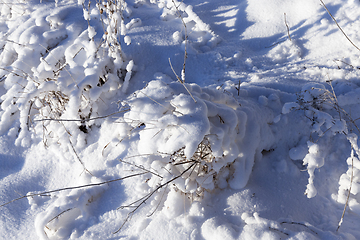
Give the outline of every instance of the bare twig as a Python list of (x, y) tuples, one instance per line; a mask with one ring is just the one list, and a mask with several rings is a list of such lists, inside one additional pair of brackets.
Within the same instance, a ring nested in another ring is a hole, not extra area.
[(171, 63), (170, 57), (169, 59), (169, 63), (171, 68), (177, 79), (184, 87), (189, 94), (191, 96), (195, 103), (197, 102), (196, 100), (186, 86), (184, 81), (182, 81), (182, 80), (176, 73)]
[(291, 235), (290, 234), (283, 231), (279, 229), (271, 227), (269, 227), (269, 230), (275, 231), (279, 233), (283, 234), (287, 236)]
[(72, 149), (75, 155), (80, 163), (83, 167), (86, 172), (87, 172), (92, 176), (94, 176), (86, 167), (84, 163), (81, 159), (77, 153), (77, 151), (76, 151), (70, 138), (70, 136), (68, 136), (69, 138), (69, 142)]
[(240, 89), (241, 81), (239, 78), (238, 86), (234, 88), (237, 90), (238, 94), (239, 97), (240, 93)]
[(66, 210), (65, 210), (58, 214), (50, 220), (48, 222), (45, 226), (45, 227), (49, 229), (49, 227), (47, 227), (47, 224), (48, 224), (59, 217), (60, 216), (65, 213), (75, 208), (70, 208)]
[(10, 74), (12, 74), (16, 76), (27, 80), (28, 78), (28, 77), (36, 83), (29, 75), (30, 74), (28, 74), (22, 70), (19, 70), (23, 72), (22, 74), (25, 76), (20, 75), (20, 73), (16, 73), (15, 71), (0, 67), (0, 69), (5, 71), (9, 73)]
[(140, 90), (140, 94), (141, 93), (154, 102), (161, 106), (170, 111), (170, 109), (169, 109), (165, 106), (157, 101), (146, 94)]
[(34, 122), (43, 121), (50, 121), (67, 122), (85, 122), (100, 119), (107, 118), (111, 116), (115, 115), (119, 113), (123, 113), (128, 111), (131, 109), (128, 109), (124, 110), (116, 112), (103, 116), (95, 117), (91, 118), (79, 119), (65, 119), (47, 118), (43, 119), (33, 120)]
[[(187, 51), (187, 45), (188, 39), (187, 26), (180, 12), (179, 7), (180, 6), (177, 6), (174, 0), (172, 0), (174, 6), (177, 12), (179, 17), (184, 25), (185, 37), (184, 43), (185, 41), (184, 48), (184, 58), (183, 67), (181, 73), (181, 78), (176, 74), (174, 68), (173, 68), (169, 57), (169, 61), (171, 68), (175, 75), (178, 81), (183, 85), (194, 101), (195, 102), (197, 102), (188, 89), (185, 85), (185, 71), (186, 67)], [(180, 5), (182, 3), (181, 1)]]
[[(351, 64), (350, 64), (342, 60), (336, 59), (335, 58), (334, 62), (340, 62), (352, 68), (352, 69), (356, 68)], [(339, 70), (340, 68), (340, 66), (338, 65)], [(360, 67), (356, 67), (358, 70), (359, 68)]]
[[(73, 81), (76, 87), (79, 88), (79, 87), (76, 81), (73, 77), (71, 73), (68, 71), (66, 67), (64, 67), (63, 67)], [(47, 52), (51, 55), (54, 60), (59, 62), (52, 53), (52, 52), (41, 44), (38, 44), (46, 50), (46, 52)], [(68, 64), (66, 62), (65, 66)]]
[(118, 181), (121, 181), (126, 179), (129, 178), (146, 174), (149, 172), (140, 172), (142, 173), (138, 173), (130, 175), (120, 178), (107, 181), (99, 183), (97, 183), (82, 185), (79, 186), (62, 188), (54, 190), (47, 191), (39, 193), (35, 193), (24, 195), (18, 198), (12, 200), (8, 202), (1, 205), (0, 206), (1, 207), (2, 207), (16, 201), (20, 200), (24, 198), (34, 197), (35, 196), (39, 196), (52, 193), (57, 192), (68, 190), (78, 189), (83, 188), (96, 186), (100, 186), (106, 184)]
[(17, 42), (7, 39), (0, 39), (0, 41), (8, 42), (16, 44), (20, 46), (31, 48), (28, 46)]
[(122, 160), (123, 159), (119, 159), (119, 161), (124, 163), (135, 167), (141, 170), (145, 171), (154, 175), (162, 179), (163, 177), (156, 173), (152, 171), (146, 169), (142, 166), (140, 166), (136, 164)]
[(172, 0), (174, 7), (175, 7), (179, 17), (181, 20), (184, 26), (185, 36), (185, 44), (184, 48), (185, 52), (184, 57), (183, 68), (181, 74), (181, 83), (185, 83), (185, 71), (187, 55), (187, 41), (188, 37), (187, 30), (187, 26), (178, 8), (182, 2), (179, 5), (179, 6), (176, 6), (176, 4), (174, 0)]
[[(148, 199), (160, 189), (166, 186), (170, 183), (181, 177), (188, 171), (193, 167), (196, 166), (197, 162), (194, 162), (194, 163), (180, 174), (173, 178), (162, 184), (161, 184), (157, 187), (151, 192), (135, 202), (125, 207), (134, 207), (134, 209), (128, 213), (127, 217), (125, 219), (119, 229), (112, 233), (114, 234), (118, 233), (123, 227), (127, 221), (131, 220), (130, 219), (133, 215), (141, 206), (145, 204)], [(140, 201), (141, 199), (141, 201), (138, 205), (134, 206), (131, 206), (134, 204)]]
[(318, 235), (318, 233), (312, 229), (311, 230), (310, 226), (307, 226), (309, 225), (304, 223), (291, 221), (292, 222), (284, 221), (279, 224), (285, 224), (298, 225), (303, 226), (307, 228), (311, 231), (317, 235)]
[(34, 101), (30, 101), (30, 104), (28, 112), (27, 121), (27, 128), (29, 132), (30, 126), (31, 121), (32, 123), (30, 115), (32, 107), (34, 103)]
[(165, 196), (166, 190), (166, 188), (163, 192), (163, 193), (157, 205), (153, 211), (149, 214), (148, 213), (147, 217), (151, 217), (156, 211), (159, 207), (162, 201), (164, 196)]
[(284, 18), (285, 24), (287, 28), (288, 37), (291, 42), (292, 40), (290, 34), (289, 26), (288, 25), (286, 19), (286, 13), (284, 13)]
[(348, 191), (346, 202), (344, 206), (343, 212), (337, 228), (336, 231), (338, 231), (341, 226), (343, 222), (344, 216), (348, 205), (351, 192), (353, 180), (354, 166), (354, 149), (352, 145), (351, 159), (352, 163), (351, 170), (351, 174), (350, 185)]
[(355, 45), (350, 39), (347, 35), (339, 25), (335, 18), (333, 16), (328, 9), (325, 4), (322, 0), (320, 0), (321, 3), (331, 17), (334, 21), (339, 29), (347, 39), (356, 49), (360, 51), (360, 48)]

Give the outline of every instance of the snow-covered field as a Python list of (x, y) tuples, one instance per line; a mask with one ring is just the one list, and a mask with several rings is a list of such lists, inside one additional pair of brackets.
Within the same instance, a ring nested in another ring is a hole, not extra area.
[(360, 239), (360, 130), (360, 4), (359, 0), (304, 0), (300, 1), (280, 0), (130, 0), (93, 1), (82, 0), (0, 0), (0, 86), (1, 101), (0, 122), (0, 239), (162, 239), (221, 240), (242, 239), (246, 240), (297, 239)]

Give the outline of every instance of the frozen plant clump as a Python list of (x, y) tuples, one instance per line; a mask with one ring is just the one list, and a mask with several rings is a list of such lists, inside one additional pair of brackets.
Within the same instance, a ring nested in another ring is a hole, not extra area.
[(145, 157), (138, 157), (137, 164), (148, 167), (163, 177), (153, 176), (148, 183), (151, 188), (171, 181), (173, 189), (197, 198), (202, 197), (204, 192), (229, 186), (235, 189), (243, 188), (248, 181), (254, 162), (256, 152), (260, 150), (260, 127), (253, 118), (252, 111), (240, 105), (232, 96), (217, 90), (202, 88), (194, 84), (187, 84), (187, 88), (192, 94), (194, 99), (189, 95), (182, 84), (171, 82), (167, 76), (158, 73), (158, 80), (150, 81), (145, 88), (136, 92), (133, 97), (127, 100), (131, 110), (124, 115), (125, 120), (134, 127), (139, 128), (138, 153)]
[[(124, 15), (130, 17), (131, 11), (123, 0), (121, 1), (103, 1), (97, 2), (85, 1), (73, 2), (61, 7), (55, 7), (53, 2), (41, 3), (36, 6), (37, 14), (21, 16), (22, 21), (15, 30), (11, 26), (13, 19), (9, 18), (5, 22), (9, 28), (3, 50), (0, 54), (0, 75), (5, 92), (1, 97), (0, 132), (4, 133), (8, 130), (8, 135), (16, 139), (16, 144), (27, 148), (31, 143), (31, 139), (41, 138), (46, 146), (59, 142), (64, 148), (70, 143), (76, 147), (80, 147), (86, 145), (86, 134), (90, 132), (93, 126), (98, 126), (102, 123), (102, 119), (90, 120), (106, 114), (108, 106), (107, 102), (117, 94), (125, 93), (132, 75), (136, 68), (134, 61), (125, 56), (119, 40), (126, 35), (127, 28), (124, 19)], [(70, 15), (72, 19), (72, 24), (65, 23)], [(51, 7), (53, 11), (47, 11)]]
[(304, 153), (304, 146), (299, 146), (290, 150), (289, 154), (293, 160), (299, 160), (302, 156), (303, 165), (306, 165), (309, 176), (308, 184), (305, 193), (309, 198), (316, 196), (317, 191), (314, 185), (315, 169), (320, 168), (325, 164), (325, 159), (328, 149), (325, 141), (338, 134), (343, 134), (347, 135), (348, 131), (347, 121), (342, 117), (343, 111), (338, 105), (336, 96), (334, 92), (326, 89), (324, 85), (320, 84), (309, 83), (304, 86), (300, 94), (298, 94), (298, 101), (284, 104), (282, 112), (283, 114), (287, 114), (294, 110), (300, 110), (304, 112), (304, 116), (308, 119), (311, 126), (311, 139), (307, 143), (308, 152)]
[(344, 204), (348, 203), (350, 210), (360, 216), (360, 162), (359, 158), (360, 154), (360, 150), (358, 146), (358, 137), (354, 134), (349, 134), (348, 138), (351, 144), (352, 148), (350, 157), (347, 159), (348, 169), (346, 173), (342, 174), (339, 180), (339, 186), (338, 193), (332, 196), (337, 202)]

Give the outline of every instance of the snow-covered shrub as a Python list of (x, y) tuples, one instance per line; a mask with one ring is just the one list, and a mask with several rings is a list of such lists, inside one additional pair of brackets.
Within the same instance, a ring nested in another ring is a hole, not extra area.
[(200, 87), (194, 84), (187, 85), (197, 102), (187, 93), (182, 84), (168, 81), (166, 76), (159, 74), (156, 80), (149, 82), (145, 88), (136, 92), (127, 102), (131, 110), (125, 114), (124, 119), (135, 128), (139, 128), (139, 140), (137, 144), (138, 151), (141, 156), (134, 160), (140, 165), (157, 172), (162, 178), (153, 175), (148, 183), (151, 188), (171, 181), (175, 189), (195, 197), (202, 196), (204, 191), (211, 191), (216, 188), (225, 188), (229, 184), (231, 188), (238, 189), (242, 188), (246, 185), (253, 167), (255, 155), (260, 147), (260, 128), (254, 119), (253, 113), (246, 108), (241, 106), (233, 97), (220, 91)]
[[(3, 46), (0, 56), (0, 75), (6, 92), (1, 97), (1, 109), (0, 132), (4, 133), (10, 129), (8, 134), (16, 139), (16, 145), (29, 146), (31, 137), (43, 136), (44, 143), (57, 142), (63, 145), (68, 145), (69, 139), (75, 145), (83, 145), (87, 136), (83, 135), (88, 132), (94, 124), (100, 124), (100, 120), (92, 121), (89, 120), (103, 114), (107, 107), (107, 99), (111, 99), (118, 91), (125, 92), (128, 86), (134, 66), (133, 60), (127, 58), (121, 48), (119, 35), (125, 36), (126, 28), (123, 15), (129, 16), (131, 12), (124, 1), (104, 1), (96, 3), (81, 1), (77, 3), (58, 3), (58, 7), (54, 8), (54, 3), (44, 3), (36, 5), (37, 13), (30, 15), (23, 15), (16, 19), (11, 15), (6, 20), (9, 30), (14, 21), (19, 26), (15, 31), (13, 27), (6, 35), (7, 40)], [(70, 16), (72, 24), (65, 23)], [(52, 12), (47, 11), (49, 7), (53, 8)]]
[(331, 90), (326, 89), (324, 85), (320, 84), (309, 83), (304, 86), (300, 94), (299, 93), (297, 102), (290, 102), (285, 104), (282, 111), (285, 115), (293, 110), (303, 110), (305, 118), (308, 118), (311, 125), (311, 140), (308, 141), (306, 146), (298, 146), (291, 149), (289, 153), (290, 157), (294, 160), (302, 160), (304, 165), (306, 165), (309, 176), (308, 184), (305, 194), (310, 198), (314, 197), (317, 193), (314, 183), (315, 174), (314, 173), (315, 169), (320, 168), (325, 164), (325, 158), (329, 148), (326, 145), (326, 140), (320, 141), (323, 139), (328, 139), (338, 134), (345, 134), (350, 142), (348, 124), (352, 122), (347, 114), (340, 106), (337, 100), (335, 93)]

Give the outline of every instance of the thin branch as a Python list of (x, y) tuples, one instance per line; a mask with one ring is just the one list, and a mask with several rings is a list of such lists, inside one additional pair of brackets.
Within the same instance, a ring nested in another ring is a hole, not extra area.
[(1, 207), (2, 207), (16, 201), (20, 200), (24, 198), (34, 197), (35, 196), (39, 196), (52, 193), (57, 192), (68, 190), (78, 189), (83, 188), (96, 186), (100, 186), (106, 184), (118, 181), (125, 180), (125, 179), (141, 175), (147, 174), (147, 172), (141, 172), (143, 173), (139, 173), (130, 175), (120, 178), (107, 181), (99, 183), (97, 183), (82, 185), (79, 186), (62, 188), (54, 190), (42, 192), (40, 193), (35, 193), (27, 195), (24, 195), (18, 198), (12, 200), (8, 202), (1, 205), (0, 206)]
[(291, 235), (290, 234), (283, 231), (279, 229), (271, 227), (268, 227), (269, 229), (270, 230), (278, 232), (283, 234), (287, 236)]
[(131, 109), (128, 109), (124, 110), (116, 112), (103, 116), (96, 117), (84, 119), (65, 119), (47, 118), (43, 119), (33, 120), (34, 122), (45, 121), (50, 121), (67, 122), (85, 122), (93, 120), (101, 119), (109, 117), (119, 113), (123, 113), (128, 111)]
[(188, 37), (187, 30), (187, 26), (178, 8), (179, 7), (182, 2), (179, 5), (179, 6), (176, 6), (176, 4), (174, 0), (172, 0), (174, 7), (175, 7), (179, 17), (181, 20), (184, 26), (185, 34), (185, 47), (184, 51), (185, 51), (184, 57), (183, 68), (181, 74), (181, 83), (185, 83), (185, 71), (187, 55), (187, 41)]
[(343, 30), (339, 25), (335, 18), (333, 16), (328, 9), (325, 4), (322, 0), (320, 0), (321, 3), (331, 17), (333, 19), (337, 26), (343, 34), (347, 39), (356, 49), (360, 51), (360, 48), (359, 48), (354, 44)]
[[(196, 166), (197, 163), (193, 163), (190, 167), (185, 170), (180, 174), (164, 183), (160, 185), (154, 190), (148, 194), (143, 197), (141, 202), (136, 206), (134, 206), (134, 209), (128, 213), (128, 214), (120, 228), (114, 232), (112, 233), (114, 234), (118, 233), (123, 227), (125, 224), (140, 207), (144, 204), (145, 204), (148, 199), (155, 193), (160, 189), (166, 186), (170, 183), (181, 177), (194, 166)], [(129, 205), (125, 207), (131, 207), (132, 204)], [(140, 201), (138, 200), (135, 203)]]
[(297, 225), (303, 226), (307, 228), (311, 231), (317, 235), (318, 235), (318, 233), (312, 229), (306, 224), (300, 222), (296, 222), (292, 221), (290, 222), (284, 221), (279, 224), (284, 224), (284, 223), (288, 224)]
[(181, 73), (181, 78), (176, 74), (173, 68), (169, 57), (169, 62), (172, 70), (176, 76), (176, 77), (181, 84), (183, 84), (183, 85), (194, 101), (195, 103), (197, 102), (185, 85), (185, 78), (186, 60), (188, 55), (187, 54), (187, 43), (188, 39), (187, 26), (182, 16), (178, 7), (179, 7), (182, 2), (177, 6), (174, 0), (172, 0), (174, 6), (178, 14), (178, 15), (182, 22), (184, 26), (185, 36), (184, 56), (183, 67)]
[(343, 222), (344, 216), (348, 205), (351, 192), (353, 180), (354, 170), (354, 149), (352, 145), (351, 161), (352, 161), (351, 171), (351, 175), (350, 184), (347, 197), (346, 202), (344, 206), (343, 212), (337, 228), (336, 231), (338, 231), (341, 226)]
[(238, 95), (239, 97), (240, 95), (240, 89), (241, 81), (239, 78), (238, 87), (235, 87), (236, 91), (237, 89)]
[(284, 13), (284, 16), (285, 26), (286, 24), (288, 36), (290, 41), (292, 41), (291, 37), (290, 36), (290, 32), (289, 27), (286, 20), (286, 13)]
[[(353, 70), (355, 67), (354, 66), (342, 60), (337, 59), (333, 60), (336, 62), (337, 61), (343, 63), (348, 66), (352, 68)], [(340, 70), (340, 66), (337, 64), (339, 68)], [(358, 69), (360, 68), (358, 67), (356, 68)]]
[(81, 159), (77, 153), (77, 151), (76, 151), (70, 138), (70, 136), (68, 136), (69, 138), (69, 142), (72, 149), (75, 155), (80, 163), (83, 167), (86, 172), (87, 172), (92, 176), (94, 176), (86, 167), (84, 163)]
[(163, 107), (169, 111), (171, 111), (171, 110), (162, 104), (157, 101), (146, 94), (140, 90), (138, 91), (154, 102)]
[(163, 177), (156, 173), (146, 169), (142, 166), (137, 165), (133, 163), (125, 161), (121, 159), (119, 159), (119, 161), (124, 163), (135, 167), (141, 170), (145, 171), (154, 175), (162, 179)]
[(169, 63), (171, 68), (177, 79), (184, 87), (189, 94), (191, 96), (195, 103), (197, 102), (196, 100), (188, 89), (185, 84), (181, 79), (176, 73), (171, 63), (170, 57), (169, 59)]
[[(46, 50), (46, 52), (47, 52), (51, 55), (54, 60), (59, 62), (59, 60), (57, 60), (50, 50), (45, 47), (41, 44), (38, 44)], [(67, 67), (64, 67), (65, 71), (69, 74), (70, 77), (73, 81), (76, 87), (79, 88), (79, 87), (76, 81), (71, 74), (66, 68)], [(66, 66), (68, 63), (65, 64), (65, 65)]]
[(149, 214), (148, 213), (147, 217), (151, 217), (156, 211), (159, 207), (166, 192), (165, 190), (164, 190), (162, 195), (157, 205), (153, 211)]
[(47, 225), (48, 224), (59, 217), (60, 216), (65, 213), (75, 208), (70, 208), (68, 209), (63, 211), (54, 217), (50, 220), (49, 219), (48, 223), (44, 226), (48, 228)]
[(27, 80), (27, 76), (28, 77), (30, 76), (26, 73), (24, 72), (22, 73), (26, 76), (19, 75), (21, 74), (15, 72), (11, 70), (9, 70), (5, 68), (0, 67), (0, 69), (5, 71), (9, 73), (10, 74), (12, 74), (16, 76)]
[(31, 48), (26, 45), (20, 43), (7, 39), (0, 39), (0, 41), (8, 42), (16, 44), (21, 46), (30, 48), (31, 50)]
[(30, 104), (28, 112), (27, 121), (27, 129), (29, 132), (30, 128), (30, 123), (32, 123), (30, 115), (32, 107), (34, 103), (34, 101), (30, 101)]

